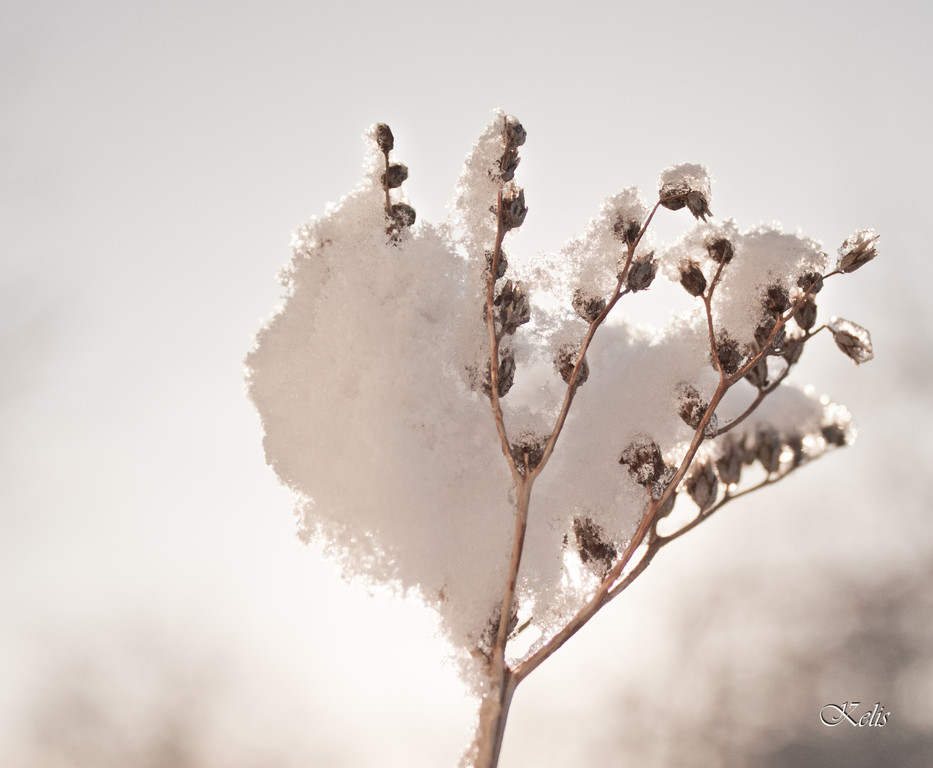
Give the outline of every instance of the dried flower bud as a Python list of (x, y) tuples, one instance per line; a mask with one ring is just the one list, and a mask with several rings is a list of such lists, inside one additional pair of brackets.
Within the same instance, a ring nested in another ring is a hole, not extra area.
[(631, 247), (636, 243), (641, 232), (641, 224), (639, 220), (627, 217), (620, 213), (613, 223), (613, 233), (615, 237), (623, 241), (627, 246)]
[(623, 451), (619, 461), (620, 465), (627, 466), (630, 475), (641, 485), (648, 486), (661, 480), (665, 475), (666, 466), (663, 460), (659, 446), (650, 436), (643, 435), (630, 442)]
[[(709, 407), (709, 403), (702, 398), (697, 390), (690, 383), (683, 383), (680, 388), (678, 400), (678, 413), (684, 422), (692, 429), (698, 429), (702, 419)], [(708, 437), (712, 436), (718, 428), (718, 417), (713, 413), (703, 433)]]
[(766, 311), (772, 314), (779, 315), (786, 311), (791, 305), (787, 290), (783, 286), (777, 285), (773, 285), (768, 287), (763, 298), (763, 305)]
[(722, 482), (727, 485), (736, 485), (740, 482), (744, 456), (744, 446), (740, 443), (731, 439), (726, 445), (721, 455), (715, 462), (716, 469)]
[(506, 349), (500, 356), (497, 379), (498, 381), (498, 395), (501, 399), (509, 392), (514, 382), (514, 377), (516, 368), (515, 364), (514, 353), (511, 349)]
[(410, 205), (403, 203), (396, 203), (391, 206), (389, 210), (389, 217), (395, 226), (400, 229), (409, 227), (413, 225), (416, 219), (416, 212)]
[(709, 209), (707, 197), (699, 191), (691, 190), (686, 197), (686, 204), (691, 213), (698, 219), (702, 219), (705, 223), (707, 216), (712, 216), (711, 210)]
[(807, 295), (796, 308), (793, 316), (795, 321), (800, 328), (804, 330), (809, 330), (813, 328), (816, 322), (817, 316), (817, 306), (814, 299), (811, 295)]
[(527, 213), (523, 189), (518, 189), (517, 192), (513, 191), (508, 194), (504, 194), (502, 198), (502, 208), (500, 212), (500, 219), (505, 229), (509, 230), (517, 228), (521, 226)]
[(532, 470), (539, 465), (543, 457), (548, 437), (527, 433), (520, 436), (510, 447), (512, 455), (519, 469), (524, 470), (527, 461), (527, 469)]
[(509, 114), (505, 119), (505, 138), (507, 147), (514, 148), (521, 146), (525, 143), (527, 136), (527, 132), (517, 118)]
[(573, 529), (577, 551), (583, 564), (591, 568), (600, 578), (604, 578), (611, 569), (618, 555), (617, 551), (601, 527), (589, 518), (575, 517), (573, 523)]
[(780, 460), (783, 447), (779, 434), (774, 428), (764, 428), (756, 433), (756, 457), (768, 473), (777, 472), (780, 467)]
[(684, 164), (665, 169), (661, 174), (659, 186), (659, 200), (662, 205), (671, 210), (678, 210), (686, 206), (696, 218), (705, 220), (707, 216), (712, 215), (709, 208), (710, 192), (710, 181), (708, 171), (703, 165)]
[(626, 287), (631, 291), (635, 292), (647, 289), (653, 281), (656, 275), (658, 267), (657, 262), (654, 258), (654, 253), (650, 252), (647, 256), (639, 258), (631, 263), (626, 279)]
[(875, 245), (879, 237), (873, 229), (859, 230), (847, 238), (838, 250), (838, 256), (837, 269), (844, 273), (850, 273), (856, 270), (877, 256)]
[(760, 349), (768, 349), (770, 353), (778, 353), (783, 350), (786, 334), (786, 326), (782, 325), (777, 331), (769, 345), (769, 340), (777, 324), (777, 319), (773, 314), (764, 316), (754, 332), (754, 337)]
[(572, 301), (573, 308), (580, 318), (590, 323), (594, 322), (606, 307), (606, 300), (602, 297), (587, 293), (581, 289), (577, 289), (574, 293)]
[(781, 351), (781, 355), (789, 366), (795, 365), (799, 360), (804, 347), (804, 339), (800, 337), (790, 337), (787, 338)]
[(734, 254), (734, 250), (732, 242), (726, 238), (721, 237), (713, 239), (706, 244), (707, 252), (710, 258), (717, 263), (726, 264), (730, 262)]
[(707, 288), (707, 282), (705, 276), (697, 263), (692, 261), (686, 261), (681, 264), (680, 271), (680, 280), (681, 284), (692, 296), (697, 297), (701, 296)]
[(846, 430), (839, 424), (832, 423), (821, 428), (821, 433), (827, 444), (842, 447), (848, 444), (848, 439)]
[(743, 356), (739, 350), (738, 343), (725, 334), (721, 334), (716, 341), (716, 354), (721, 368), (726, 375), (731, 375), (737, 372), (743, 363)]
[(813, 297), (822, 290), (823, 284), (823, 276), (817, 272), (808, 272), (798, 277), (797, 284), (802, 291), (807, 292)]
[(503, 154), (499, 161), (500, 175), (500, 179), (504, 182), (511, 181), (514, 177), (516, 171), (521, 159), (516, 148), (508, 147)]
[[(653, 481), (647, 486), (652, 500), (656, 501), (660, 500), (671, 483), (676, 472), (676, 468), (665, 464), (659, 478)], [(671, 493), (667, 499), (658, 509), (658, 516), (663, 517), (669, 514), (673, 509), (676, 493)]]
[(506, 280), (494, 301), (494, 305), (499, 308), (498, 318), (503, 334), (513, 334), (522, 325), (529, 322), (531, 313), (529, 302), (520, 282)]
[(406, 165), (399, 163), (393, 163), (388, 168), (386, 172), (382, 174), (381, 179), (382, 184), (390, 189), (399, 188), (408, 177), (409, 173)]
[[(505, 253), (500, 248), (499, 256), (496, 265), (495, 281), (501, 279), (506, 273), (508, 266), (508, 262)], [(491, 271), (494, 253), (490, 248), (485, 251), (487, 269)]]
[[(576, 366), (579, 349), (577, 345), (570, 343), (565, 343), (560, 346), (554, 360), (555, 366), (564, 382), (570, 384), (575, 366)], [(585, 383), (588, 378), (589, 372), (588, 364), (585, 357), (580, 363), (577, 373), (576, 384), (577, 387)]]
[(828, 326), (838, 347), (851, 359), (858, 365), (873, 359), (873, 353), (870, 335), (868, 330), (850, 321), (834, 317)]
[(710, 462), (702, 462), (693, 472), (686, 481), (686, 490), (695, 503), (699, 506), (701, 511), (706, 511), (715, 501), (718, 494), (719, 481)]
[(750, 368), (745, 377), (752, 385), (759, 389), (763, 389), (769, 385), (769, 375), (767, 363), (767, 359), (762, 357), (759, 362)]
[(387, 124), (383, 123), (377, 123), (374, 129), (374, 134), (377, 145), (384, 155), (388, 155), (394, 147), (394, 138), (391, 130)]

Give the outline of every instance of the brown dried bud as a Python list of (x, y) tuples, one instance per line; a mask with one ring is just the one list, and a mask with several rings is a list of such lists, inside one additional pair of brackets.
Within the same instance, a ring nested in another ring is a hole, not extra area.
[(802, 291), (807, 292), (813, 297), (822, 290), (823, 284), (823, 277), (820, 273), (811, 271), (799, 276), (797, 280), (797, 285)]
[(514, 148), (521, 146), (525, 143), (527, 136), (527, 132), (517, 118), (509, 114), (505, 119), (505, 138), (507, 147)]
[(780, 467), (780, 460), (783, 447), (779, 434), (775, 429), (770, 427), (759, 430), (756, 435), (756, 457), (768, 473), (777, 472)]
[(639, 220), (628, 218), (620, 214), (613, 223), (613, 233), (615, 237), (621, 240), (628, 246), (633, 246), (637, 241), (641, 231), (641, 224)]
[(413, 225), (416, 219), (416, 212), (410, 205), (403, 203), (396, 203), (391, 206), (389, 210), (389, 217), (394, 225), (399, 229), (409, 227)]
[(652, 252), (646, 256), (632, 262), (626, 277), (626, 286), (630, 291), (635, 292), (647, 289), (653, 281), (656, 275), (658, 267), (657, 262), (654, 258), (654, 253)]
[(850, 321), (835, 317), (828, 325), (837, 346), (851, 359), (858, 365), (873, 359), (873, 353), (870, 335), (868, 330)]
[(716, 343), (716, 353), (721, 368), (726, 375), (731, 375), (737, 372), (743, 363), (743, 357), (736, 342), (725, 334), (721, 334)]
[(500, 179), (504, 182), (511, 181), (514, 177), (516, 171), (521, 159), (516, 148), (507, 147), (499, 161), (500, 175)]
[(763, 389), (769, 385), (769, 375), (767, 363), (767, 359), (763, 356), (759, 362), (750, 368), (745, 377), (752, 385), (759, 389)]
[(520, 470), (524, 470), (527, 462), (527, 469), (532, 470), (538, 466), (542, 460), (548, 437), (544, 437), (527, 433), (519, 437), (510, 447), (513, 458), (515, 459), (516, 465)]
[(839, 424), (832, 423), (821, 428), (821, 433), (827, 444), (841, 447), (848, 444), (848, 439), (846, 430)]
[[(505, 253), (500, 248), (499, 256), (496, 265), (495, 281), (501, 279), (507, 271), (508, 263)], [(486, 249), (485, 254), (487, 265), (487, 270), (491, 270), (494, 253), (492, 249)]]
[(583, 564), (587, 566), (601, 578), (605, 577), (611, 569), (618, 555), (617, 550), (605, 534), (602, 528), (589, 518), (575, 517), (573, 523), (573, 529), (577, 551)]
[(408, 177), (409, 173), (406, 165), (399, 163), (394, 163), (389, 166), (386, 172), (382, 174), (381, 179), (382, 184), (390, 189), (399, 188)]
[(721, 455), (716, 461), (716, 469), (722, 482), (727, 485), (737, 485), (740, 481), (744, 455), (744, 448), (742, 444), (734, 440), (727, 443)]
[(815, 301), (811, 295), (807, 295), (799, 304), (796, 308), (793, 316), (795, 321), (800, 328), (804, 330), (809, 330), (813, 328), (816, 322), (817, 316), (817, 307)]
[(787, 290), (782, 286), (776, 284), (767, 288), (762, 302), (765, 309), (770, 313), (777, 315), (781, 314), (788, 309), (791, 305)]
[[(689, 383), (681, 384), (678, 400), (678, 413), (684, 422), (692, 429), (698, 429), (702, 419), (709, 407), (709, 403), (702, 399), (698, 391)], [(718, 417), (713, 413), (703, 433), (708, 437), (712, 436), (718, 428)]]
[(664, 478), (666, 467), (659, 447), (653, 439), (645, 435), (637, 438), (628, 444), (623, 451), (619, 461), (620, 465), (627, 466), (630, 475), (641, 485), (650, 486)]
[(781, 351), (781, 355), (789, 366), (796, 364), (799, 360), (804, 348), (804, 339), (800, 337), (788, 337)]
[(844, 273), (849, 273), (853, 272), (877, 256), (875, 245), (879, 237), (873, 229), (859, 230), (847, 238), (838, 251), (837, 269)]
[(698, 219), (702, 219), (705, 223), (707, 216), (712, 216), (712, 213), (708, 206), (708, 201), (706, 197), (702, 192), (695, 190), (691, 190), (686, 197), (686, 204), (691, 213)]
[(726, 264), (730, 262), (734, 254), (734, 250), (732, 242), (725, 238), (716, 238), (707, 243), (707, 252), (710, 258), (714, 261), (721, 264)]
[(388, 155), (394, 147), (394, 138), (391, 130), (387, 124), (383, 123), (379, 123), (375, 125), (374, 134), (376, 142), (383, 154)]
[(680, 281), (682, 286), (694, 297), (700, 297), (706, 289), (707, 283), (705, 276), (697, 263), (692, 261), (686, 261), (681, 264), (680, 271)]
[(775, 316), (771, 315), (765, 315), (755, 330), (754, 335), (756, 341), (760, 349), (768, 349), (770, 353), (778, 353), (783, 350), (786, 334), (786, 326), (782, 325), (775, 334), (769, 346), (769, 340), (777, 324), (777, 320)]
[[(575, 366), (576, 366), (579, 349), (577, 345), (569, 343), (561, 345), (555, 357), (554, 363), (562, 379), (566, 384), (570, 384)], [(584, 356), (579, 366), (575, 386), (579, 387), (588, 380), (589, 370), (588, 364)]]
[(523, 189), (518, 189), (517, 192), (513, 191), (503, 195), (502, 202), (502, 208), (500, 212), (500, 219), (504, 228), (507, 230), (515, 229), (521, 226), (527, 213)]
[(505, 397), (513, 385), (516, 366), (515, 367), (514, 352), (510, 349), (506, 349), (500, 356), (500, 360), (497, 374), (498, 385), (497, 390), (500, 398)]
[(699, 506), (701, 511), (706, 511), (716, 500), (718, 493), (719, 481), (710, 462), (703, 462), (695, 469), (686, 482), (686, 490), (695, 503)]
[(495, 299), (493, 304), (499, 308), (498, 318), (502, 332), (506, 334), (513, 334), (522, 325), (529, 322), (531, 313), (529, 302), (520, 282), (513, 283), (512, 280), (506, 280)]
[(587, 293), (581, 289), (577, 289), (574, 293), (572, 301), (573, 308), (580, 318), (590, 323), (594, 322), (606, 307), (606, 300), (602, 297)]

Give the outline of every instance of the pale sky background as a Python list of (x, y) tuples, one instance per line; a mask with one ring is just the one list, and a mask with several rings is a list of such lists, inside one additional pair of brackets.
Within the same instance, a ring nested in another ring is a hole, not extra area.
[[(37, 2), (0, 4), (0, 763), (12, 766), (453, 766), (468, 737), (473, 714), (422, 610), (340, 582), (333, 569), (295, 539), (290, 496), (263, 461), (259, 420), (243, 392), (243, 360), (253, 335), (276, 306), (291, 230), (351, 189), (360, 177), (363, 129), (380, 120), (393, 126), (397, 158), (411, 168), (406, 190), (421, 219), (440, 222), (466, 152), (497, 106), (518, 116), (529, 132), (519, 173), (531, 212), (510, 250), (554, 250), (583, 228), (604, 197), (634, 183), (651, 195), (660, 169), (674, 162), (704, 162), (714, 174), (712, 211), (746, 226), (775, 219), (835, 249), (853, 230), (874, 226), (881, 235), (881, 259), (825, 290), (834, 311), (872, 329), (877, 359), (858, 369), (822, 339), (795, 376), (851, 407), (861, 428), (861, 441), (725, 513), (662, 555), (637, 586), (531, 677), (516, 694), (501, 767), (595, 765), (688, 765), (680, 754), (703, 726), (671, 712), (704, 712), (726, 730), (705, 745), (733, 765), (836, 765), (858, 753), (905, 765), (933, 743), (933, 661), (897, 643), (932, 645), (930, 590), (933, 544), (929, 448), (933, 269), (927, 244), (932, 188), (930, 4), (918, 2), (476, 3), (459, 5), (405, 1), (390, 3)], [(818, 725), (820, 707), (849, 699), (882, 703), (895, 714), (885, 731), (841, 733)], [(904, 611), (879, 624), (881, 655), (850, 653), (844, 643), (904, 595)], [(796, 752), (768, 752), (748, 742), (765, 726), (799, 741)], [(799, 665), (837, 647), (805, 675), (820, 682), (811, 695), (790, 671), (786, 647)], [(647, 746), (648, 721), (671, 728)], [(710, 658), (725, 659), (715, 675), (697, 673)], [(727, 678), (732, 697), (723, 709), (719, 685)]]

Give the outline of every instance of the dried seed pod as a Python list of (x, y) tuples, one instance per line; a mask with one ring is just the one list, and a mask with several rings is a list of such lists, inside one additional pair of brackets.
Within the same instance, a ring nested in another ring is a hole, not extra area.
[(817, 316), (817, 307), (812, 295), (806, 295), (796, 308), (793, 316), (795, 321), (800, 328), (804, 330), (809, 330), (813, 328), (816, 322)]
[(519, 469), (523, 470), (527, 464), (528, 469), (532, 470), (536, 468), (542, 460), (548, 437), (527, 433), (520, 436), (510, 447), (512, 455)]
[(588, 293), (580, 289), (576, 289), (573, 296), (572, 303), (573, 308), (580, 318), (590, 323), (594, 322), (604, 310), (607, 304), (606, 300), (602, 297)]
[(506, 349), (500, 356), (500, 360), (498, 368), (498, 385), (497, 389), (499, 398), (505, 397), (513, 385), (516, 368), (515, 364), (514, 353), (511, 349)]
[(656, 275), (658, 267), (657, 262), (654, 258), (654, 253), (652, 252), (634, 261), (630, 265), (626, 280), (626, 287), (633, 292), (647, 289), (653, 281)]
[(507, 182), (513, 180), (516, 171), (521, 159), (516, 148), (507, 147), (499, 161), (500, 174), (500, 178), (503, 182)]
[(389, 209), (388, 215), (394, 226), (400, 229), (410, 227), (415, 223), (416, 217), (416, 212), (410, 205), (403, 203), (395, 203)]
[(500, 212), (500, 219), (504, 228), (507, 230), (515, 229), (521, 226), (527, 213), (523, 189), (518, 189), (503, 195), (502, 200), (502, 209)]
[(624, 214), (619, 214), (613, 223), (612, 227), (614, 236), (624, 242), (627, 246), (631, 247), (636, 243), (641, 232), (641, 224), (639, 220), (631, 218), (627, 218)]
[(784, 345), (781, 351), (781, 355), (789, 366), (796, 364), (799, 360), (804, 348), (805, 339), (799, 337), (788, 337), (785, 341)]
[(780, 467), (780, 460), (783, 447), (779, 434), (774, 428), (768, 427), (758, 431), (756, 435), (756, 457), (767, 472), (772, 473), (777, 471)]
[(832, 445), (840, 447), (844, 446), (848, 444), (848, 437), (845, 428), (835, 422), (822, 427), (821, 432), (822, 436), (828, 445)]
[(715, 463), (716, 469), (722, 482), (727, 485), (736, 485), (740, 482), (744, 456), (744, 446), (740, 443), (731, 439), (726, 445), (722, 453)]
[[(579, 349), (577, 345), (569, 343), (565, 343), (560, 346), (554, 360), (555, 366), (564, 382), (570, 384), (575, 366), (576, 366)], [(576, 386), (578, 387), (587, 381), (589, 373), (589, 368), (585, 356), (580, 363), (577, 373)]]
[(690, 211), (697, 219), (701, 219), (705, 222), (707, 216), (713, 216), (708, 204), (708, 200), (705, 194), (697, 190), (692, 190), (687, 193), (685, 202), (687, 207)]
[(691, 473), (686, 482), (686, 490), (695, 503), (699, 506), (701, 511), (705, 511), (712, 506), (718, 496), (719, 481), (710, 462), (703, 462)]
[(406, 165), (399, 163), (393, 163), (388, 168), (386, 172), (382, 174), (381, 179), (382, 184), (390, 189), (399, 188), (408, 177), (409, 173)]
[(838, 256), (837, 269), (844, 273), (849, 273), (853, 272), (877, 256), (875, 245), (879, 237), (872, 228), (858, 231), (849, 236), (838, 250)]
[(377, 123), (374, 129), (374, 134), (377, 145), (384, 155), (388, 155), (394, 147), (394, 138), (391, 130), (387, 124), (383, 123)]
[(704, 219), (711, 214), (709, 207), (710, 193), (710, 180), (708, 171), (705, 166), (692, 164), (682, 164), (668, 168), (661, 172), (659, 183), (659, 202), (665, 207), (671, 210), (678, 210), (686, 206), (695, 217)]
[(775, 315), (779, 315), (786, 311), (791, 305), (787, 290), (782, 286), (775, 284), (767, 288), (762, 302), (766, 311)]
[(587, 566), (602, 579), (606, 576), (611, 569), (618, 555), (617, 550), (606, 535), (603, 529), (590, 518), (582, 517), (575, 517), (573, 523), (573, 529), (577, 551), (583, 564)]
[(786, 326), (782, 325), (775, 334), (773, 339), (770, 344), (768, 343), (772, 333), (777, 325), (777, 318), (773, 315), (765, 315), (756, 328), (754, 334), (755, 339), (760, 349), (768, 349), (769, 353), (779, 354), (783, 350), (786, 334)]
[(799, 276), (797, 280), (797, 285), (802, 291), (807, 292), (813, 297), (822, 290), (823, 284), (823, 277), (820, 273), (811, 271)]
[(759, 389), (763, 389), (769, 385), (769, 375), (767, 363), (767, 359), (763, 356), (759, 362), (750, 368), (745, 377), (752, 385)]
[(498, 307), (498, 320), (503, 333), (511, 335), (522, 325), (529, 322), (531, 313), (529, 302), (520, 282), (506, 281), (502, 286), (499, 293), (494, 300), (494, 305)]
[(693, 261), (684, 261), (680, 267), (680, 283), (692, 296), (697, 297), (702, 296), (706, 289), (707, 283), (706, 279), (701, 269), (697, 263)]
[(868, 330), (850, 321), (839, 318), (833, 318), (828, 326), (838, 347), (851, 359), (858, 365), (873, 359), (873, 353), (870, 335)]
[(517, 118), (509, 114), (505, 119), (505, 138), (507, 147), (514, 148), (521, 146), (525, 143), (527, 136), (527, 132)]
[(710, 258), (717, 263), (726, 264), (730, 262), (734, 254), (734, 250), (732, 242), (726, 238), (721, 237), (713, 239), (706, 243), (707, 252)]
[(743, 363), (743, 356), (739, 350), (738, 344), (726, 334), (722, 333), (716, 341), (716, 353), (721, 368), (726, 375), (731, 375), (737, 372)]
[[(508, 262), (505, 253), (500, 248), (499, 256), (496, 265), (495, 281), (501, 279), (506, 273), (508, 266)], [(491, 271), (494, 253), (490, 248), (485, 251), (487, 269)]]
[(650, 436), (642, 435), (633, 440), (624, 448), (619, 461), (620, 464), (627, 467), (629, 472), (638, 483), (645, 486), (650, 486), (664, 478), (666, 466), (663, 460), (659, 446)]
[[(684, 422), (692, 429), (698, 429), (702, 419), (709, 407), (709, 403), (702, 398), (697, 390), (690, 383), (682, 383), (679, 389), (678, 400), (678, 413)], [(708, 437), (712, 437), (718, 429), (718, 418), (714, 412), (703, 432)]]

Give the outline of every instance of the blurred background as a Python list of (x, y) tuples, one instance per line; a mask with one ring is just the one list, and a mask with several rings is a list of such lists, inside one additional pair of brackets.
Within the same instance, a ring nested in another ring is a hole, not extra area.
[[(929, 454), (933, 268), (925, 241), (931, 204), (931, 5), (919, 2), (641, 3), (423, 2), (47, 2), (0, 4), (0, 764), (17, 768), (198, 768), (455, 765), (474, 716), (424, 609), (341, 581), (331, 566), (295, 539), (290, 496), (263, 461), (260, 421), (244, 395), (242, 361), (253, 335), (280, 300), (276, 272), (288, 260), (290, 231), (353, 188), (360, 176), (363, 129), (380, 120), (393, 126), (397, 158), (411, 168), (406, 190), (422, 221), (441, 222), (466, 152), (497, 106), (520, 117), (529, 134), (519, 175), (531, 213), (509, 252), (554, 250), (583, 228), (605, 197), (633, 184), (652, 194), (659, 170), (674, 162), (706, 162), (714, 176), (712, 211), (747, 226), (776, 219), (835, 248), (856, 228), (879, 231), (881, 257), (856, 274), (826, 284), (820, 305), (871, 329), (877, 358), (858, 369), (826, 339), (815, 340), (795, 376), (852, 408), (861, 439), (770, 489), (735, 504), (663, 553), (637, 583), (523, 684), (513, 703), (502, 766), (926, 766), (933, 751), (933, 494)], [(855, 701), (891, 712), (885, 728), (825, 727), (818, 718), (823, 706)], [(674, 235), (690, 221), (669, 213), (657, 231)]]

